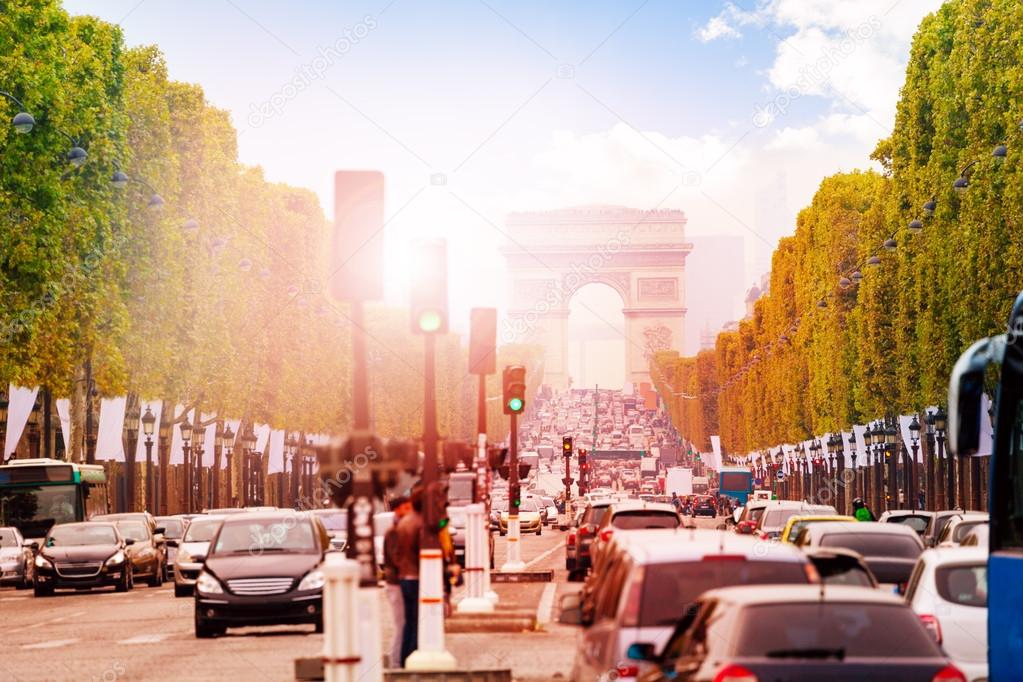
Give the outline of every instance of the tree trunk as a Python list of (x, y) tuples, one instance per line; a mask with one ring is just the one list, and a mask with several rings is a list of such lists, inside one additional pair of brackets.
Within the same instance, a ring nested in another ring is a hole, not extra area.
[(75, 367), (72, 393), (69, 400), (70, 426), (70, 442), (67, 453), (68, 462), (81, 463), (85, 461), (86, 425), (86, 399), (88, 388), (88, 375), (85, 361)]

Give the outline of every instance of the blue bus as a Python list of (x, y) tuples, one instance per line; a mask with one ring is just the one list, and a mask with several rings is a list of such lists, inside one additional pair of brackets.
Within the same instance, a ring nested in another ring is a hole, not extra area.
[(730, 497), (737, 500), (742, 505), (746, 504), (753, 490), (753, 484), (754, 478), (751, 469), (747, 467), (723, 466), (718, 469), (718, 494)]
[(993, 437), (989, 492), (990, 525), (988, 571), (988, 644), (989, 679), (995, 681), (1019, 679), (1023, 650), (1023, 505), (1023, 292), (1013, 304), (1007, 333), (975, 342), (959, 359), (953, 370), (949, 393), (949, 445), (955, 454), (966, 456), (976, 453), (980, 446), (980, 420), (990, 418), (981, 411), (981, 395), (993, 393)]
[(109, 513), (105, 470), (101, 465), (76, 464), (52, 459), (15, 459), (0, 467), (0, 526), (15, 526), (28, 539), (40, 541), (54, 524), (87, 520), (95, 515)]

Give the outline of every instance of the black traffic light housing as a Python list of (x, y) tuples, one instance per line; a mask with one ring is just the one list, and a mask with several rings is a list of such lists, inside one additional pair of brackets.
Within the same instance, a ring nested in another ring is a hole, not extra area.
[(488, 461), (488, 467), (492, 470), (496, 470), (505, 465), (509, 452), (508, 448), (492, 447), (488, 447), (487, 453)]
[(563, 455), (570, 456), (573, 454), (573, 437), (569, 436), (565, 436), (563, 439)]
[[(531, 470), (531, 465), (528, 463), (518, 463), (518, 477), (519, 481), (525, 480), (528, 476)], [(510, 478), (510, 466), (507, 464), (503, 464), (497, 468), (498, 473), (502, 479), (507, 480)]]
[(444, 240), (430, 240), (417, 243), (418, 266), (411, 291), (412, 330), (413, 334), (444, 334), (448, 332), (447, 252)]
[(516, 415), (524, 412), (526, 396), (526, 367), (519, 365), (507, 366), (503, 371), (503, 413), (509, 415)]

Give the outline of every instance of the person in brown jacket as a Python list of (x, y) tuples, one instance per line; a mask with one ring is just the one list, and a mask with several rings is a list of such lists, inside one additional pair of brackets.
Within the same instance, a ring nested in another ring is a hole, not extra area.
[(411, 510), (402, 517), (395, 525), (393, 562), (397, 570), (398, 579), (404, 607), (404, 623), (402, 632), (401, 663), (403, 668), (407, 657), (416, 649), (418, 642), (419, 558), (423, 520), (422, 516), (423, 502), (422, 489), (418, 487), (413, 489), (411, 496)]
[(391, 607), (394, 626), (394, 634), (389, 657), (389, 664), (391, 668), (399, 668), (402, 664), (402, 643), (405, 618), (405, 608), (400, 585), (399, 569), (397, 562), (397, 524), (411, 509), (411, 503), (407, 497), (399, 497), (391, 501), (391, 507), (394, 512), (393, 524), (384, 535), (384, 556), (383, 575), (385, 583), (385, 593)]

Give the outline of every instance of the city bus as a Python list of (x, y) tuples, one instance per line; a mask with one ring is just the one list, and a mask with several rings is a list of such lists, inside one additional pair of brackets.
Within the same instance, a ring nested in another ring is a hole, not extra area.
[(0, 526), (15, 526), (26, 539), (41, 540), (54, 524), (87, 520), (95, 515), (109, 513), (105, 470), (101, 465), (87, 465), (42, 458), (38, 459), (16, 459), (0, 467)]
[[(1023, 652), (1020, 615), (1023, 611), (1023, 292), (1012, 307), (1007, 333), (975, 342), (959, 359), (950, 378), (948, 421), (949, 445), (955, 455), (968, 456), (980, 451), (981, 419), (992, 419), (993, 433), (990, 467), (989, 501), (990, 523), (987, 585), (989, 680), (1018, 679)], [(982, 397), (985, 393), (994, 397), (990, 416), (982, 411)]]
[(753, 473), (748, 467), (738, 467), (722, 466), (719, 470), (718, 483), (718, 494), (736, 499), (742, 505), (746, 504), (753, 490)]

